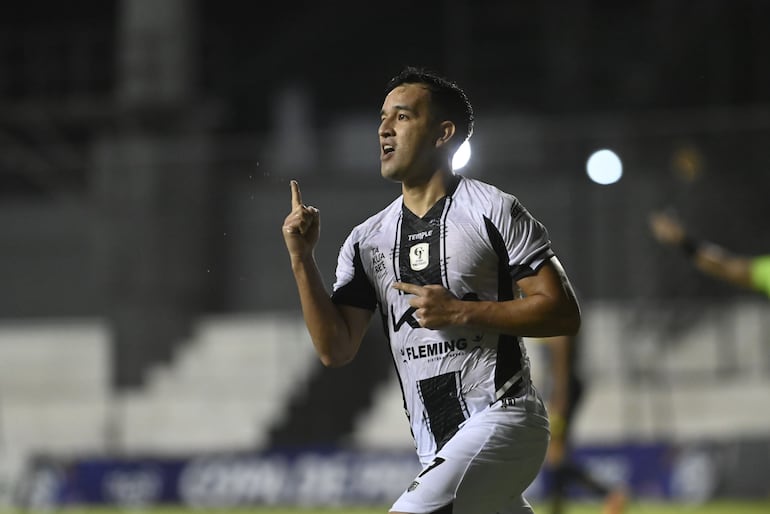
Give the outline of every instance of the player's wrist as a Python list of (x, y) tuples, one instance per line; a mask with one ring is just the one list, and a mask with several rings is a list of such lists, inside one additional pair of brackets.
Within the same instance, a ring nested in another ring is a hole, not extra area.
[(468, 324), (469, 318), (465, 303), (469, 303), (458, 299), (453, 300), (454, 308), (454, 312), (452, 316), (452, 325), (457, 326), (463, 326)]
[(307, 252), (290, 252), (290, 260), (292, 268), (295, 271), (307, 268), (308, 267), (314, 265), (314, 256), (312, 250)]
[(690, 235), (685, 233), (682, 238), (678, 246), (683, 253), (689, 258), (691, 259), (695, 257), (703, 243), (702, 241)]
[(460, 326), (473, 326), (475, 327), (482, 326), (485, 324), (481, 321), (484, 317), (483, 310), (483, 302), (463, 300), (458, 299), (455, 300), (456, 310), (454, 317), (455, 323), (453, 324)]

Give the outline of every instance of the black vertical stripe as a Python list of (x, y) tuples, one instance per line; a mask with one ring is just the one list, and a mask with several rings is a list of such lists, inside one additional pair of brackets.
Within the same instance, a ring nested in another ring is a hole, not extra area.
[(380, 315), (387, 342), (389, 347), (389, 351), (401, 391), (402, 401), (402, 405), (407, 417), (411, 435), (414, 440), (415, 438), (408, 409), (404, 385), (399, 369), (395, 355), (393, 354), (393, 350), (390, 341), (390, 333), (388, 323), (388, 316), (387, 311), (380, 305)]
[[(394, 354), (390, 339), (389, 320), (387, 309), (381, 306), (380, 313), (382, 322), (389, 348), (389, 351), (396, 374), (401, 392), (402, 400), (402, 405), (408, 421), (409, 427), (413, 440), (415, 440), (415, 437), (411, 422), (410, 415), (408, 408), (404, 384), (399, 368), (396, 357)], [(400, 228), (403, 220), (403, 213), (401, 213), (397, 220), (392, 253), (392, 264), (394, 276), (396, 280), (400, 280), (398, 265), (401, 232)]]
[(418, 388), (425, 410), (427, 423), (435, 441), (438, 450), (440, 450), (459, 429), (459, 425), (465, 421), (466, 415), (463, 409), (460, 379), (460, 372), (451, 372), (417, 381)]
[[(522, 355), (518, 336), (506, 334), (500, 334), (498, 341), (497, 356), (495, 371), (495, 388), (499, 389), (508, 379), (521, 370)], [(514, 299), (513, 281), (509, 273), (508, 254), (504, 240), (498, 229), (490, 219), (485, 216), (484, 220), (488, 236), (498, 258), (498, 301), (506, 301)]]

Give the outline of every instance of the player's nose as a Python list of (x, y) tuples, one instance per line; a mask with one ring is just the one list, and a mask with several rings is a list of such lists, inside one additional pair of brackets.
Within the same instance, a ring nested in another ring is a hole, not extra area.
[(389, 137), (394, 135), (394, 131), (391, 122), (387, 119), (383, 119), (378, 129), (378, 135), (382, 138)]

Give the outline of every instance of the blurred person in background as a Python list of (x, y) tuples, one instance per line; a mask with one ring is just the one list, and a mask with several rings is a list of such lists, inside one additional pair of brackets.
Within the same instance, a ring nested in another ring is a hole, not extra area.
[(545, 350), (548, 369), (546, 392), (546, 402), (550, 419), (551, 437), (545, 467), (551, 474), (551, 514), (563, 514), (570, 484), (579, 484), (591, 493), (604, 498), (602, 514), (620, 514), (624, 512), (627, 501), (625, 493), (621, 488), (613, 487), (594, 477), (591, 473), (572, 458), (572, 427), (584, 394), (584, 382), (579, 369), (579, 361), (580, 345), (578, 336), (559, 336), (536, 339)]
[(750, 256), (739, 255), (714, 243), (694, 238), (677, 218), (664, 212), (655, 212), (650, 215), (649, 221), (652, 233), (656, 240), (665, 245), (680, 249), (698, 270), (710, 276), (739, 287), (764, 293), (770, 297), (770, 255)]
[(548, 418), (544, 403), (531, 383), (529, 361), (521, 336), (543, 337), (575, 333), (581, 323), (578, 304), (565, 272), (553, 253), (546, 229), (513, 196), (483, 182), (454, 174), (451, 163), (456, 150), (473, 132), (473, 111), (466, 95), (455, 83), (425, 70), (409, 67), (388, 82), (379, 125), (381, 176), (402, 184), (402, 196), (351, 231), (340, 251), (332, 294), (327, 293), (313, 256), (320, 229), (320, 210), (303, 204), (298, 183), (291, 181), (292, 207), (282, 227), (306, 323), (320, 360), (327, 366), (342, 366), (353, 359), (373, 314), (377, 309), (386, 329), (422, 471), (393, 505), (390, 512), (476, 514), (499, 512), (529, 514), (533, 511), (522, 495), (541, 468), (548, 444)]

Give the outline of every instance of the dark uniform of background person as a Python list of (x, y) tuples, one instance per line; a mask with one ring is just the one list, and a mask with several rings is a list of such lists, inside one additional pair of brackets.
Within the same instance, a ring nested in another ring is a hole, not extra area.
[(577, 484), (585, 488), (593, 494), (604, 497), (602, 514), (619, 514), (625, 511), (627, 499), (623, 490), (609, 485), (598, 479), (571, 457), (572, 443), (572, 432), (575, 416), (579, 411), (584, 391), (584, 381), (580, 372), (580, 334), (573, 336), (560, 336), (538, 339), (546, 353), (548, 385), (545, 390), (551, 428), (551, 438), (544, 468), (551, 472), (551, 514), (562, 514), (565, 510), (568, 488), (570, 484)]

